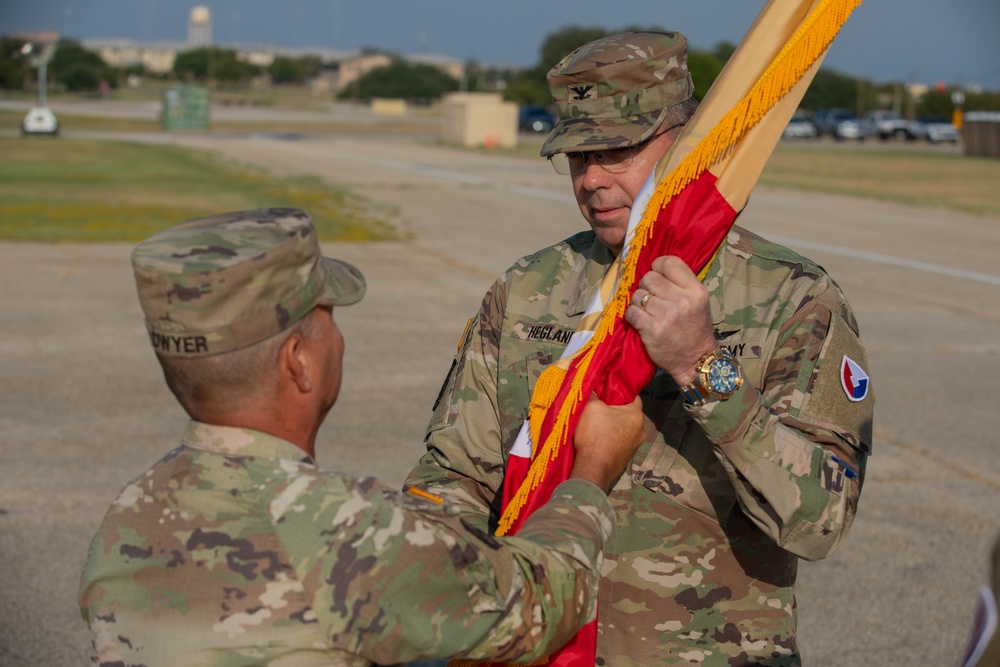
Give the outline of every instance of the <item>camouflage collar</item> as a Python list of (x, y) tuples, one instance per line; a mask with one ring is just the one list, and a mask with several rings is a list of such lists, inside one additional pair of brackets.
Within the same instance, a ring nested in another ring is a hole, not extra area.
[(249, 456), (266, 458), (289, 459), (301, 462), (313, 463), (312, 459), (303, 449), (292, 443), (272, 435), (252, 429), (214, 425), (192, 420), (188, 424), (182, 437), (182, 444), (197, 449), (233, 456)]
[(590, 253), (583, 270), (578, 277), (573, 297), (567, 305), (566, 316), (574, 317), (583, 313), (589, 305), (591, 299), (603, 280), (604, 276), (614, 260), (614, 253), (597, 239), (595, 234), (594, 242), (591, 247)]

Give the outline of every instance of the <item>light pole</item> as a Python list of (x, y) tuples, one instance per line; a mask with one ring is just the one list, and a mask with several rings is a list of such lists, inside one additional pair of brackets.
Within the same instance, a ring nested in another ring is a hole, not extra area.
[(26, 42), (21, 49), (22, 56), (28, 58), (30, 63), (38, 69), (38, 107), (46, 107), (47, 69), (47, 65), (54, 53), (55, 48), (53, 44), (46, 44), (39, 49), (33, 42)]

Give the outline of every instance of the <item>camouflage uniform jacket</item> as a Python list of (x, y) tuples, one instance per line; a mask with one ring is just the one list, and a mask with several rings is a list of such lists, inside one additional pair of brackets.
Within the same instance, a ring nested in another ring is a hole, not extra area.
[[(822, 559), (840, 542), (853, 521), (871, 441), (872, 395), (859, 402), (849, 400), (840, 380), (844, 354), (864, 368), (867, 364), (854, 318), (839, 288), (817, 264), (735, 226), (705, 279), (717, 338), (742, 364), (748, 381), (729, 400), (695, 408), (686, 406), (670, 376), (659, 371), (642, 393), (648, 438), (611, 494), (619, 529), (606, 551), (599, 598), (598, 665), (622, 666), (701, 663), (706, 665), (799, 664), (795, 635), (796, 602), (793, 595), (797, 558)], [(518, 261), (494, 284), (468, 328), (437, 403), (427, 434), (427, 452), (407, 480), (465, 504), (483, 525), (495, 526), (506, 457), (526, 413), (530, 392), (543, 367), (558, 358), (613, 256), (587, 231)]]
[(320, 470), (295, 445), (258, 431), (190, 423), (180, 446), (123, 489), (111, 507), (91, 545), (80, 588), (80, 611), (92, 630), (95, 664), (125, 666), (370, 665), (455, 655), (512, 660), (532, 660), (558, 647), (594, 615), (601, 546), (613, 530), (613, 515), (605, 495), (591, 483), (574, 479), (560, 486), (541, 518), (519, 539), (499, 539), (465, 526), (448, 503), (416, 493), (388, 491), (371, 478), (359, 479)]

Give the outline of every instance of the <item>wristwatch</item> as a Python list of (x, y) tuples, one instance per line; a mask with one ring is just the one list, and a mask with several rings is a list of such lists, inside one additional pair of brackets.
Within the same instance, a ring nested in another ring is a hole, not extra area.
[(741, 387), (744, 379), (742, 368), (727, 349), (708, 352), (699, 359), (696, 369), (696, 375), (693, 382), (680, 388), (682, 394), (687, 402), (695, 407), (705, 405), (709, 399), (726, 400)]

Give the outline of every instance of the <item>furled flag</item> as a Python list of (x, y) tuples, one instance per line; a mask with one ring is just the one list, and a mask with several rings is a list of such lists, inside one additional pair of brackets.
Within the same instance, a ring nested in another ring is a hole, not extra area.
[[(636, 331), (622, 319), (638, 281), (647, 272), (656, 256), (679, 255), (701, 278), (753, 189), (765, 164), (813, 78), (833, 38), (861, 0), (769, 0), (677, 140), (659, 162), (633, 204), (625, 250), (611, 268), (560, 359), (543, 372), (532, 395), (529, 416), (515, 442), (505, 473), (502, 514), (497, 534), (513, 534), (534, 510), (545, 503), (556, 486), (567, 478), (573, 464), (572, 437), (583, 406), (593, 392), (608, 404), (630, 403), (653, 377), (655, 369)], [(596, 622), (589, 623), (571, 642), (542, 662), (561, 667), (595, 664)]]

